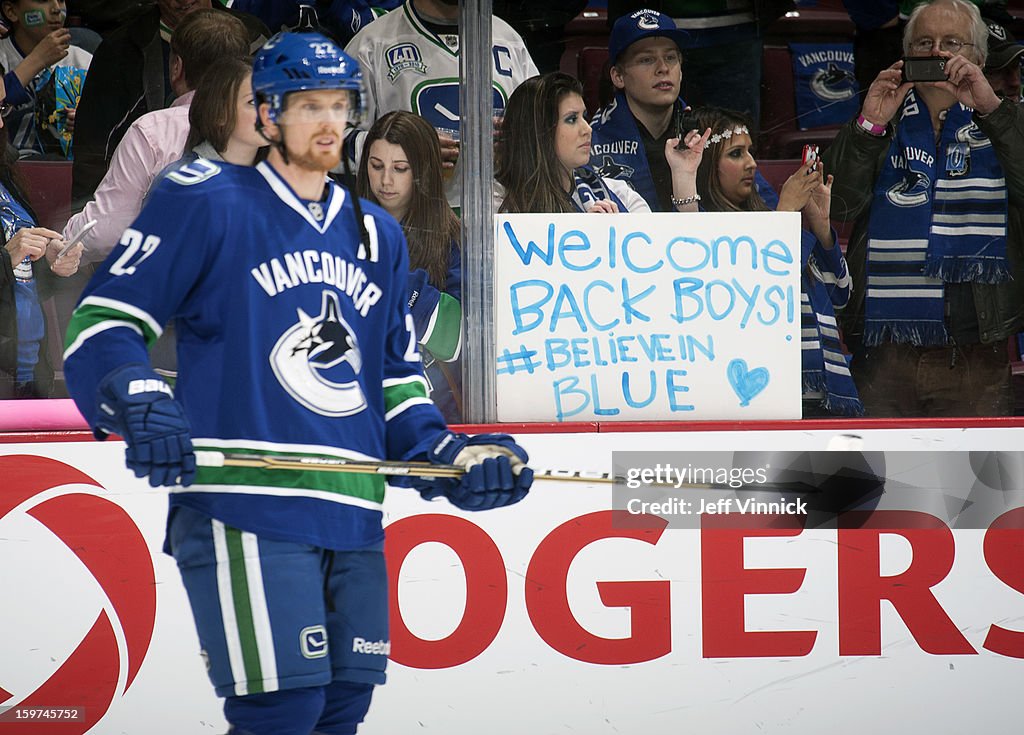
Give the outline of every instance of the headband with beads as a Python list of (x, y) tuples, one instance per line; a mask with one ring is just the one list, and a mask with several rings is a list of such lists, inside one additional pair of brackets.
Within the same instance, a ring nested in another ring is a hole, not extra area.
[(707, 149), (713, 144), (717, 144), (722, 141), (730, 139), (734, 135), (749, 135), (749, 131), (748, 127), (744, 125), (740, 125), (730, 129), (728, 128), (719, 133), (712, 134), (705, 143), (704, 148)]

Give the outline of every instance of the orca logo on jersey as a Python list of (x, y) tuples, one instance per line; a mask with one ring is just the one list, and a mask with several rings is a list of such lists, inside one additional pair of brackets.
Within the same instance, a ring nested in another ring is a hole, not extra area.
[(365, 409), (368, 403), (357, 379), (361, 369), (362, 359), (355, 333), (342, 316), (338, 295), (331, 290), (323, 290), (321, 312), (317, 317), (311, 317), (298, 308), (298, 321), (279, 338), (270, 355), (271, 366), (279, 382), (292, 397), (311, 411), (324, 416), (339, 417), (352, 415)]

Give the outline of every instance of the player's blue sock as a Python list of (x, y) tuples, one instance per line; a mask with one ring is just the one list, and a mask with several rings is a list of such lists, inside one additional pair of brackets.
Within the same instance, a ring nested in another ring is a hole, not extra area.
[(355, 735), (357, 726), (363, 721), (369, 708), (374, 685), (351, 682), (335, 681), (324, 688), (326, 697), (322, 714), (312, 735)]
[(268, 693), (226, 698), (224, 706), (225, 717), (233, 728), (232, 732), (247, 735), (309, 735), (323, 712), (325, 700), (325, 688), (320, 686), (284, 690)]

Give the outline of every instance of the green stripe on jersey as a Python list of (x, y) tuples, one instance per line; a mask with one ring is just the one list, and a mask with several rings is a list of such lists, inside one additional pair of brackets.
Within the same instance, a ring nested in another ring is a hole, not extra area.
[(233, 606), (249, 694), (263, 693), (263, 678), (255, 632), (242, 540), (241, 536), (242, 532), (237, 529), (225, 527), (225, 538), (228, 554)]
[[(329, 492), (382, 504), (384, 499), (386, 478), (378, 475), (335, 472), (311, 469), (307, 470), (275, 469), (240, 467), (215, 467), (199, 466), (197, 470), (195, 485), (208, 485), (268, 487)], [(231, 454), (268, 455), (289, 459), (298, 459), (310, 455), (231, 448)], [(196, 446), (197, 451), (203, 450), (221, 452), (223, 448)]]
[(419, 379), (415, 379), (408, 382), (394, 385), (385, 386), (383, 390), (384, 396), (386, 414), (399, 405), (410, 399), (419, 397), (427, 398), (427, 394), (425, 385), (423, 381)]
[(446, 362), (451, 360), (458, 354), (461, 339), (462, 311), (459, 301), (448, 294), (442, 293), (435, 311), (435, 317), (433, 327), (422, 346), (437, 359)]
[(101, 306), (90, 304), (84, 304), (73, 312), (67, 331), (64, 346), (65, 350), (72, 345), (83, 331), (109, 321), (129, 322), (138, 326), (141, 330), (145, 338), (147, 348), (152, 347), (158, 337), (149, 324), (142, 320), (125, 312), (106, 306)]

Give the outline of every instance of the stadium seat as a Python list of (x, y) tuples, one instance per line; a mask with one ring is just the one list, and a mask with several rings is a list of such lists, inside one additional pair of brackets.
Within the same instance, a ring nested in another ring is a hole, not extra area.
[(607, 47), (585, 47), (580, 50), (578, 61), (578, 70), (575, 75), (582, 82), (584, 93), (584, 100), (589, 114), (594, 113), (600, 106), (600, 91), (602, 82), (608, 74), (608, 63), (609, 57)]
[(786, 181), (800, 165), (800, 159), (788, 159), (762, 160), (758, 158), (758, 169), (762, 175), (768, 182), (776, 192), (781, 191), (781, 187)]
[(598, 90), (607, 57), (608, 37), (607, 12), (605, 7), (593, 7), (589, 6), (566, 26), (564, 39), (565, 49), (560, 60), (559, 69), (563, 72), (580, 80), (584, 86), (584, 99), (590, 114), (596, 111), (599, 99)]
[(71, 197), (72, 165), (71, 161), (18, 161), (17, 168), (26, 185), (28, 198), (37, 216), (38, 224), (58, 231), (62, 230), (71, 213)]
[(765, 45), (763, 55), (763, 72), (760, 138), (758, 144), (759, 157), (763, 159), (799, 158), (804, 144), (816, 144), (825, 150), (834, 138), (840, 126), (836, 125), (800, 130), (796, 112), (795, 89), (791, 56), (788, 45)]
[[(777, 193), (781, 191), (781, 187), (792, 174), (799, 167), (801, 162), (799, 158), (789, 158), (791, 159), (758, 160), (758, 168), (761, 174)], [(836, 229), (837, 241), (841, 249), (845, 252), (847, 243), (852, 232), (854, 222), (833, 221), (832, 226)]]
[(769, 25), (765, 30), (765, 41), (770, 42), (812, 40), (824, 42), (836, 42), (851, 41), (855, 31), (855, 27), (844, 7), (839, 2), (821, 2), (818, 7), (801, 9), (787, 13)]

